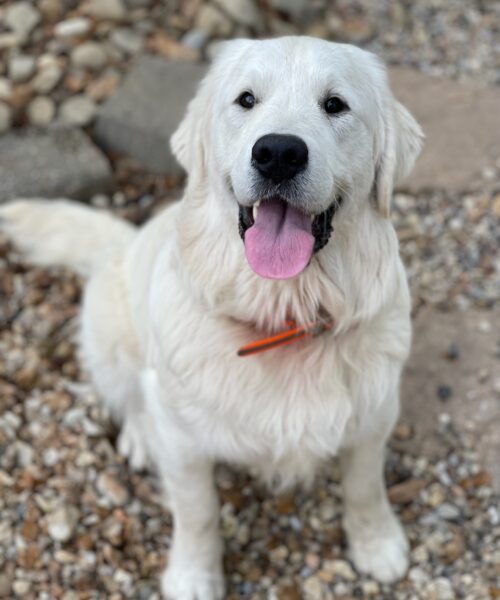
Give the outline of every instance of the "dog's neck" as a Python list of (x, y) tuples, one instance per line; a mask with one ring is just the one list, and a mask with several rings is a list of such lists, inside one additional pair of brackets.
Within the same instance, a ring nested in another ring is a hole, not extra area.
[(245, 258), (244, 247), (238, 233), (238, 205), (232, 198), (224, 202), (212, 191), (198, 189), (196, 194), (190, 193), (182, 206), (178, 245), (182, 263), (189, 270), (189, 285), (212, 314), (247, 323), (260, 331), (268, 333), (282, 330), (287, 319), (291, 318), (299, 324), (313, 323), (322, 309), (335, 319), (337, 329), (344, 329), (374, 316), (390, 298), (398, 284), (397, 238), (391, 224), (374, 211), (367, 198), (360, 201), (352, 198), (345, 199), (342, 208), (335, 217), (334, 232), (327, 246), (315, 255), (306, 270), (299, 277), (282, 281), (264, 279), (253, 273)]

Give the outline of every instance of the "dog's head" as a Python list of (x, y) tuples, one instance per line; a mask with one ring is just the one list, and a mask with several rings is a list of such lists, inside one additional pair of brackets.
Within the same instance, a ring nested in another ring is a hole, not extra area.
[(341, 204), (372, 200), (376, 210), (388, 217), (394, 184), (409, 173), (420, 151), (422, 136), (419, 126), (406, 109), (394, 99), (388, 84), (385, 69), (374, 55), (352, 46), (303, 37), (290, 37), (264, 41), (237, 40), (225, 43), (189, 107), (185, 118), (172, 138), (172, 149), (194, 184), (208, 183), (223, 202), (228, 201), (236, 219), (239, 211), (239, 226), (249, 264), (256, 273), (268, 278), (285, 279), (296, 276), (306, 268), (314, 254), (328, 242), (335, 213)]

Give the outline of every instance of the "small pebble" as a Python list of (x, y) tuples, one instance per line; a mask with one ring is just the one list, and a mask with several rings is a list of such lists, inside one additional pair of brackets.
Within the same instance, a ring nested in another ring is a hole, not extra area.
[(437, 509), (438, 515), (443, 519), (450, 521), (455, 521), (459, 519), (461, 514), (459, 509), (455, 506), (449, 503), (445, 503), (441, 504)]
[(460, 356), (460, 351), (458, 345), (453, 342), (449, 344), (445, 355), (448, 360), (453, 361), (457, 360)]
[(79, 513), (75, 506), (64, 505), (57, 509), (52, 513), (47, 516), (48, 533), (54, 541), (67, 542), (72, 538), (79, 520)]
[(34, 56), (24, 55), (13, 56), (9, 61), (8, 66), (9, 78), (15, 83), (17, 83), (25, 81), (31, 77), (35, 71), (36, 63)]
[(356, 575), (350, 564), (344, 560), (327, 560), (323, 562), (323, 569), (328, 572), (337, 577), (337, 576), (349, 581), (352, 581), (356, 579)]
[(22, 39), (26, 39), (32, 31), (41, 21), (41, 16), (38, 10), (34, 7), (32, 3), (27, 1), (18, 1), (8, 6), (5, 11), (4, 20), (5, 25)]
[(22, 597), (23, 597), (29, 593), (31, 589), (31, 585), (29, 581), (19, 580), (15, 580), (12, 586), (12, 589), (17, 596)]
[(95, 102), (85, 95), (81, 94), (70, 97), (61, 104), (59, 114), (62, 121), (66, 123), (78, 126), (85, 126), (91, 123), (95, 116), (97, 108)]
[(49, 65), (42, 67), (33, 79), (32, 83), (33, 89), (36, 93), (46, 94), (50, 92), (54, 89), (61, 79), (64, 71), (56, 64), (49, 64)]
[(117, 28), (112, 31), (110, 37), (111, 42), (120, 50), (130, 55), (134, 55), (142, 50), (144, 43), (144, 37), (132, 29), (128, 28)]
[(64, 38), (83, 36), (90, 30), (91, 23), (89, 19), (84, 17), (76, 17), (74, 18), (59, 22), (54, 28), (54, 32), (57, 37)]
[(121, 21), (125, 18), (127, 14), (125, 6), (121, 0), (88, 0), (83, 6), (85, 13), (99, 20)]
[(121, 482), (112, 475), (108, 473), (102, 473), (97, 480), (96, 486), (98, 491), (114, 506), (123, 506), (127, 501), (129, 497), (128, 492)]
[(51, 98), (44, 96), (40, 96), (33, 99), (29, 105), (27, 110), (28, 118), (31, 124), (37, 126), (47, 126), (54, 118), (56, 110), (55, 104)]
[(437, 394), (438, 398), (442, 401), (447, 401), (452, 395), (452, 389), (449, 385), (443, 384), (442, 384), (438, 386), (437, 390)]
[(2, 77), (0, 77), (0, 100), (4, 100), (9, 98), (11, 96), (12, 90), (12, 85), (10, 81), (6, 78)]
[(107, 55), (101, 44), (94, 42), (86, 42), (74, 48), (71, 54), (71, 61), (74, 66), (94, 70), (98, 70), (105, 66), (107, 62)]

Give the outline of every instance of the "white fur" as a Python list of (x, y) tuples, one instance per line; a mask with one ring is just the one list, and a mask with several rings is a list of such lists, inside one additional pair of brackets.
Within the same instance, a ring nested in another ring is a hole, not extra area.
[[(213, 462), (222, 460), (256, 468), (275, 489), (311, 480), (319, 463), (339, 453), (344, 473), (345, 526), (355, 567), (385, 582), (402, 577), (407, 566), (407, 542), (385, 496), (382, 473), (384, 444), (397, 418), (399, 377), (410, 347), (410, 298), (394, 230), (387, 217), (394, 183), (410, 171), (421, 146), (421, 130), (406, 110), (392, 97), (383, 68), (374, 56), (356, 48), (308, 38), (285, 38), (263, 42), (237, 41), (225, 44), (172, 140), (173, 148), (189, 175), (185, 197), (137, 232), (122, 229), (106, 216), (69, 203), (51, 205), (22, 201), (0, 209), (4, 229), (20, 244), (32, 248), (31, 259), (44, 264), (53, 259), (90, 273), (83, 306), (82, 351), (102, 398), (124, 424), (120, 447), (139, 468), (149, 454), (164, 483), (175, 520), (174, 537), (163, 585), (164, 596), (176, 600), (215, 600), (223, 597), (222, 548), (217, 532), (218, 510), (212, 475)], [(282, 132), (300, 136), (309, 146), (309, 165), (302, 189), (304, 206), (313, 213), (323, 212), (340, 193), (344, 203), (334, 218), (335, 231), (328, 245), (315, 256), (305, 272), (293, 280), (275, 281), (261, 279), (249, 269), (237, 228), (238, 205), (253, 202), (250, 150), (260, 135)], [(335, 317), (335, 331), (315, 339), (247, 358), (236, 357), (238, 347), (281, 327), (288, 314), (301, 323), (315, 319), (320, 305)], [(321, 105), (326, 94), (340, 94), (348, 103), (351, 111), (339, 117), (326, 116)], [(245, 111), (233, 101), (248, 88), (259, 98), (254, 110)], [(107, 245), (115, 252), (98, 254)]]

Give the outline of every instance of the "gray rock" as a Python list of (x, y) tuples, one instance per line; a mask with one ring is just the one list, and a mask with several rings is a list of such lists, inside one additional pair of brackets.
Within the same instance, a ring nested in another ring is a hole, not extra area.
[(91, 22), (88, 18), (82, 17), (77, 17), (59, 22), (54, 29), (55, 36), (64, 38), (69, 37), (75, 37), (85, 35), (90, 30)]
[(46, 96), (40, 96), (35, 98), (34, 98), (28, 106), (27, 113), (30, 124), (37, 126), (45, 126), (52, 122), (54, 118), (56, 110), (55, 104), (53, 100)]
[(0, 134), (6, 131), (10, 128), (11, 124), (12, 116), (10, 107), (5, 103), (0, 101)]
[(181, 170), (170, 151), (169, 140), (183, 116), (188, 102), (193, 96), (198, 83), (207, 69), (201, 64), (171, 62), (155, 57), (142, 57), (127, 77), (123, 86), (99, 109), (95, 130), (96, 136), (103, 145), (116, 151), (130, 155), (141, 162), (152, 171), (169, 175), (180, 174)]
[(54, 511), (54, 512), (48, 515), (47, 519), (48, 533), (53, 540), (61, 542), (66, 542), (71, 539), (75, 531), (79, 517), (79, 511), (73, 506), (67, 505), (69, 506), (62, 506)]
[(144, 36), (140, 33), (134, 30), (134, 29), (122, 27), (113, 30), (110, 35), (111, 42), (120, 50), (130, 55), (134, 55), (140, 52), (144, 45)]
[(5, 9), (4, 23), (8, 28), (22, 39), (26, 39), (34, 28), (40, 23), (41, 16), (38, 10), (30, 2), (24, 1), (16, 2)]
[(38, 93), (49, 93), (57, 86), (63, 74), (63, 70), (56, 63), (50, 64), (44, 67), (37, 73), (32, 82), (33, 90)]
[(107, 54), (100, 43), (89, 41), (75, 47), (71, 53), (71, 61), (74, 66), (94, 70), (100, 70), (107, 62)]
[(9, 78), (14, 82), (17, 83), (25, 81), (31, 77), (35, 71), (36, 65), (35, 57), (28, 55), (16, 55), (9, 60), (8, 67)]
[(442, 188), (452, 191), (465, 191), (473, 187), (479, 178), (483, 169), (495, 163), (500, 155), (500, 109), (500, 89), (496, 87), (485, 87), (477, 83), (459, 83), (455, 81), (427, 76), (411, 69), (395, 68), (390, 71), (391, 82), (397, 98), (407, 106), (421, 124), (426, 137), (423, 153), (417, 162), (415, 169), (409, 179), (400, 186), (415, 193), (430, 189)]
[(81, 130), (69, 127), (54, 126), (45, 131), (34, 128), (29, 128), (13, 131), (0, 137), (0, 202), (17, 197), (45, 196), (50, 197), (65, 196), (86, 199), (96, 193), (108, 190), (112, 185), (112, 174), (107, 160)]
[(81, 94), (70, 97), (61, 104), (59, 115), (62, 122), (68, 124), (80, 126), (85, 126), (91, 123), (95, 116), (96, 112), (96, 105), (94, 101), (84, 94)]

